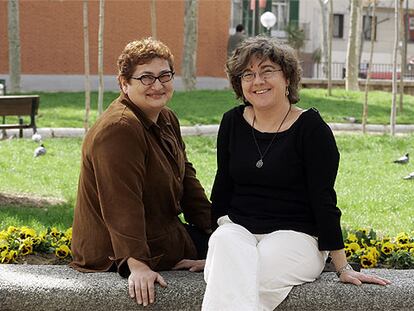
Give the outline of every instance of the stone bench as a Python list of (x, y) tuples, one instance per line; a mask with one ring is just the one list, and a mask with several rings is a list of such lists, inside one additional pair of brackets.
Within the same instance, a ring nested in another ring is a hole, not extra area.
[[(125, 310), (196, 311), (200, 309), (205, 286), (202, 273), (192, 273), (185, 271), (173, 271), (160, 272), (169, 285), (163, 289), (157, 286), (157, 301), (153, 306), (145, 308), (136, 304), (127, 294), (127, 280), (122, 278), (115, 273), (79, 273), (66, 266), (14, 265), (0, 265), (0, 310), (6, 311), (11, 310), (80, 310), (85, 311), (90, 310), (121, 311)], [(324, 273), (316, 282), (294, 287), (287, 299), (275, 310), (348, 310), (414, 310), (414, 270), (396, 270), (374, 269), (365, 272), (378, 275), (389, 279), (394, 283), (386, 287), (366, 284), (359, 287), (340, 283), (334, 273), (330, 272)]]

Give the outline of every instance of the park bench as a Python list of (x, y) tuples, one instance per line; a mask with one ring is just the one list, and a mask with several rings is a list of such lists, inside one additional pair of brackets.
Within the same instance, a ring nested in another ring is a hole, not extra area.
[[(3, 121), (0, 125), (0, 130), (11, 129), (20, 129), (19, 136), (23, 138), (23, 129), (32, 128), (35, 134), (37, 130), (35, 120), (35, 116), (37, 115), (39, 104), (39, 95), (15, 95), (13, 96), (0, 96), (0, 115), (3, 119)], [(6, 118), (11, 116), (16, 116), (18, 119), (18, 123), (6, 123)], [(23, 116), (30, 117), (30, 122), (24, 122)]]
[[(156, 287), (156, 301), (154, 305), (145, 308), (136, 304), (127, 294), (127, 279), (120, 277), (116, 272), (96, 273), (83, 273), (75, 271), (67, 266), (39, 265), (26, 265), (0, 264), (0, 310), (18, 310), (22, 311), (45, 310), (86, 311), (90, 310), (97, 311), (101, 310), (110, 311), (148, 310), (155, 311), (200, 311), (205, 287), (202, 273), (193, 273), (186, 271), (165, 271), (160, 273), (169, 285), (165, 288)], [(297, 310), (316, 311), (333, 310), (337, 311), (396, 310), (402, 311), (414, 310), (414, 270), (368, 269), (363, 272), (387, 278), (392, 281), (392, 285), (384, 286), (365, 284), (358, 286), (340, 283), (334, 272), (324, 272), (319, 279), (312, 283), (308, 283), (294, 287), (287, 298), (275, 311)]]

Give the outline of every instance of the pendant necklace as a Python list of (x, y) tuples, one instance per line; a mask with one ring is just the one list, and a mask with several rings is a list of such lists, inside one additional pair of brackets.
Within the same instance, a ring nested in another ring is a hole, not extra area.
[(252, 129), (252, 135), (259, 154), (260, 155), (260, 159), (256, 162), (256, 166), (257, 168), (261, 168), (262, 167), (264, 163), (263, 160), (273, 143), (280, 129), (287, 117), (291, 110), (291, 105), (289, 105), (289, 107), (288, 111), (281, 122), (276, 132), (273, 136), (270, 143), (269, 144), (263, 153), (261, 151), (254, 133), (254, 124), (256, 119), (255, 115), (253, 116)]

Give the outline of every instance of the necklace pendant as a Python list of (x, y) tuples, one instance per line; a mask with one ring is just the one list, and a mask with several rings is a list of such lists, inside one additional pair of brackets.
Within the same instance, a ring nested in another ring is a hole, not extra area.
[(262, 159), (259, 159), (256, 164), (257, 169), (258, 168), (261, 168), (263, 166), (263, 162)]

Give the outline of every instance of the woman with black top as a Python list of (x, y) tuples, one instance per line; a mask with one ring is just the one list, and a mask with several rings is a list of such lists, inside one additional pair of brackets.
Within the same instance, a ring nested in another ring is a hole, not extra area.
[(340, 224), (341, 213), (337, 206), (334, 185), (339, 162), (339, 154), (333, 134), (316, 109), (303, 110), (293, 105), (299, 101), (298, 93), (301, 69), (293, 50), (271, 38), (256, 37), (244, 40), (227, 62), (226, 67), (229, 78), (237, 97), (243, 100), (244, 104), (225, 113), (220, 126), (217, 142), (217, 154), (218, 168), (211, 196), (213, 224), (217, 227), (210, 239), (205, 269), (206, 290), (202, 310), (236, 310), (241, 311), (272, 310), (284, 300), (294, 285), (314, 281), (321, 273), (328, 255), (330, 254), (341, 282), (359, 285), (364, 282), (386, 285), (390, 281), (353, 271), (346, 259)]

